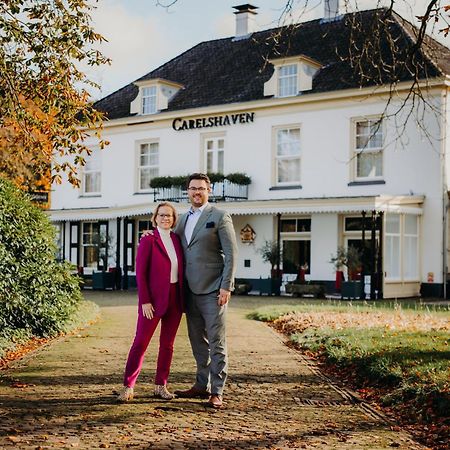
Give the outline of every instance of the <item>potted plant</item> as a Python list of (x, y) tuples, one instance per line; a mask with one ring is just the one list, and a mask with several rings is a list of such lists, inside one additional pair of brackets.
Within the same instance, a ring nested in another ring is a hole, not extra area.
[[(280, 254), (280, 250), (278, 245), (276, 241), (270, 240), (266, 240), (262, 246), (257, 250), (261, 255), (263, 261), (268, 262), (271, 266), (271, 293), (278, 295), (280, 294), (281, 280), (281, 276), (279, 268)], [(274, 267), (277, 266), (277, 269)]]
[(243, 173), (235, 172), (237, 173), (232, 173), (228, 174), (225, 178), (230, 182), (239, 185), (249, 185), (251, 182), (251, 178)]
[[(336, 270), (336, 289), (342, 288), (342, 298), (361, 298), (363, 286), (359, 279), (362, 264), (361, 253), (356, 247), (350, 245), (348, 248), (338, 247), (336, 255), (331, 257), (330, 261), (334, 266)], [(344, 281), (343, 268), (347, 268), (348, 281)]]

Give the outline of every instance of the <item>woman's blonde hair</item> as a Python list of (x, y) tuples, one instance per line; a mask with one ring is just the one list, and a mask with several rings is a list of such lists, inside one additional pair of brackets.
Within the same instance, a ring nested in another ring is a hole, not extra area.
[(178, 217), (177, 212), (175, 208), (171, 203), (167, 202), (162, 202), (157, 205), (153, 213), (151, 221), (153, 226), (156, 228), (157, 226), (156, 221), (156, 217), (158, 214), (160, 208), (163, 207), (169, 207), (172, 211), (173, 215), (173, 219), (172, 228), (176, 225)]

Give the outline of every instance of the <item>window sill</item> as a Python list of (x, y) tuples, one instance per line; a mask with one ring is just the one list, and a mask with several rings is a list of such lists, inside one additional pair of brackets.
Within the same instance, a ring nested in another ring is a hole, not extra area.
[(103, 196), (100, 194), (81, 194), (80, 193), (79, 198), (98, 198)]
[(366, 181), (353, 181), (349, 183), (348, 182), (348, 186), (355, 186), (374, 185), (378, 185), (385, 184), (387, 183), (383, 180), (368, 180)]
[(288, 185), (284, 186), (284, 185), (282, 186), (273, 186), (269, 188), (269, 191), (282, 190), (289, 190), (298, 189), (302, 189), (302, 185)]
[(133, 195), (150, 195), (154, 194), (154, 191), (139, 192), (138, 190), (138, 192), (134, 192)]

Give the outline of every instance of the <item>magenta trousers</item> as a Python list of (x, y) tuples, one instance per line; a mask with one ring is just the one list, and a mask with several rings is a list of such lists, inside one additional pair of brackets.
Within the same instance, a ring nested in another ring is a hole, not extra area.
[(160, 341), (155, 380), (155, 385), (163, 385), (167, 384), (173, 353), (174, 344), (176, 335), (182, 316), (182, 312), (178, 296), (178, 283), (171, 284), (168, 307), (166, 312), (163, 317), (148, 319), (143, 316), (141, 305), (139, 308), (136, 334), (129, 353), (124, 375), (124, 386), (133, 388), (141, 370), (144, 359), (144, 355), (152, 337), (160, 321), (161, 321)]

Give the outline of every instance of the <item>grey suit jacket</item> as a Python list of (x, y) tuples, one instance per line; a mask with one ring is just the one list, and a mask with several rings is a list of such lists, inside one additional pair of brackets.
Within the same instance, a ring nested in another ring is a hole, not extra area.
[(175, 231), (180, 237), (185, 257), (185, 274), (187, 283), (191, 291), (198, 295), (211, 293), (222, 288), (232, 291), (234, 287), (234, 280), (236, 268), (237, 246), (234, 228), (229, 214), (208, 204), (200, 216), (192, 234), (191, 241), (187, 242), (185, 236), (185, 229), (188, 213), (183, 214), (178, 221)]

